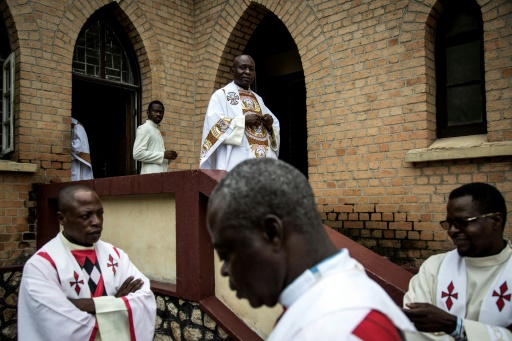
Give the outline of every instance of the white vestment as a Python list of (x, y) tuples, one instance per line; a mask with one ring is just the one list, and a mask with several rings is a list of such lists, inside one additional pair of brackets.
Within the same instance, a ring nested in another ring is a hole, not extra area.
[[(211, 97), (205, 118), (201, 146), (200, 169), (220, 169), (229, 171), (244, 160), (259, 157), (278, 158), (280, 139), (280, 130), (278, 118), (264, 105), (262, 98), (252, 91), (240, 89), (235, 83), (231, 82), (223, 88), (216, 91)], [(269, 114), (273, 117), (272, 135), (261, 125), (254, 128), (245, 126), (245, 117), (248, 114), (262, 115)]]
[[(463, 317), (463, 325), (469, 341), (476, 340), (512, 340), (512, 333), (505, 328), (512, 323), (512, 316), (508, 316), (510, 323), (499, 325), (488, 324), (479, 321), (482, 304), (486, 296), (493, 293), (492, 286), (512, 256), (512, 246), (508, 243), (502, 252), (494, 256), (473, 258), (469, 257), (463, 257), (467, 280), (465, 294), (454, 289), (453, 294), (462, 294), (456, 298), (465, 300), (465, 312)], [(446, 253), (432, 256), (426, 260), (420, 268), (418, 274), (411, 279), (408, 292), (404, 295), (404, 308), (406, 303), (428, 303), (439, 306), (437, 294), (440, 269), (447, 255)], [(500, 301), (505, 305), (512, 305), (509, 295), (512, 291), (512, 273), (506, 273), (508, 290), (501, 292), (498, 288), (498, 293), (506, 298), (495, 296), (496, 302)], [(422, 333), (430, 340), (454, 340), (450, 336), (443, 333)], [(451, 291), (448, 287), (445, 294), (444, 301), (448, 300), (447, 294)], [(452, 311), (451, 314), (458, 315)], [(443, 310), (447, 308), (441, 306)]]
[(87, 135), (84, 128), (76, 119), (72, 118), (72, 140), (71, 151), (72, 155), (71, 170), (71, 181), (93, 179), (93, 173), (92, 169), (89, 145)]
[[(267, 341), (338, 340), (360, 340), (353, 332), (365, 319), (370, 312), (376, 311), (385, 315), (398, 330), (414, 333), (415, 328), (406, 316), (381, 287), (367, 276), (364, 269), (359, 263), (349, 256), (348, 250), (342, 249), (339, 253), (323, 261), (316, 266), (306, 271), (293, 281), (281, 294), (279, 301), (286, 309)], [(379, 340), (378, 336), (374, 334), (372, 339)]]
[[(70, 341), (99, 340), (105, 341), (114, 340), (118, 341), (131, 340), (146, 341), (153, 340), (156, 315), (156, 305), (154, 296), (150, 289), (150, 281), (130, 261), (125, 253), (108, 243), (100, 241), (88, 248), (69, 243), (61, 232), (28, 260), (24, 267), (19, 295), (18, 310), (18, 337), (20, 341), (29, 341), (66, 340)], [(106, 296), (93, 297), (96, 313), (95, 315), (79, 310), (68, 298), (92, 298), (88, 283), (88, 278), (98, 278), (99, 272), (95, 271), (89, 275), (79, 264), (70, 250), (89, 250), (94, 249), (101, 270)], [(142, 279), (144, 283), (141, 289), (117, 299), (115, 295), (123, 283), (129, 276)]]
[(157, 124), (148, 119), (146, 122), (138, 127), (136, 133), (136, 137), (133, 149), (133, 158), (142, 163), (141, 174), (168, 172), (168, 160), (164, 158), (165, 147), (163, 138)]

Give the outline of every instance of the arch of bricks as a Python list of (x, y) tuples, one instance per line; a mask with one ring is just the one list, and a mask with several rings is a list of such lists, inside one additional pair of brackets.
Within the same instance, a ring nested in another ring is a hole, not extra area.
[[(17, 64), (21, 65), (17, 77), (19, 92), (26, 100), (19, 105), (15, 135), (19, 140), (16, 158), (22, 162), (37, 163), (40, 167), (40, 175), (49, 178), (68, 175), (69, 167), (65, 165), (71, 161), (69, 150), (69, 130), (72, 95), (72, 60), (75, 43), (80, 31), (87, 20), (95, 11), (109, 3), (105, 0), (95, 0), (88, 2), (77, 0), (67, 5), (57, 5), (50, 7), (44, 4), (34, 2), (27, 4), (8, 3), (14, 22), (18, 12), (25, 18), (34, 18), (33, 22), (22, 22), (16, 27), (21, 47)], [(122, 2), (113, 14), (123, 27), (133, 46), (141, 69), (141, 81), (144, 85), (143, 99), (148, 99), (155, 95), (152, 86), (156, 81), (152, 75), (151, 64), (161, 64), (162, 57), (157, 39), (153, 31), (147, 28), (144, 12), (139, 7), (138, 2)], [(59, 18), (59, 20), (49, 21), (48, 18)]]
[[(140, 7), (137, 1), (128, 2), (120, 2), (118, 7), (114, 11), (114, 16), (124, 29), (134, 49), (141, 75), (141, 84), (144, 84), (142, 95), (143, 102), (148, 102), (154, 97), (160, 98), (163, 97), (163, 92), (153, 88), (153, 84), (162, 82), (156, 79), (157, 75), (152, 73), (151, 65), (161, 65), (163, 60), (158, 40), (153, 30), (147, 28), (146, 24), (148, 20), (144, 12)], [(80, 0), (74, 0), (65, 10), (56, 31), (58, 37), (62, 43), (64, 48), (58, 46), (52, 51), (54, 55), (61, 55), (64, 63), (68, 70), (67, 75), (71, 78), (71, 66), (75, 43), (79, 33), (85, 23), (92, 14), (112, 1), (100, 0), (94, 0), (87, 2)]]
[[(335, 87), (329, 47), (314, 11), (306, 1), (299, 1), (282, 6), (278, 0), (262, 0), (254, 2), (241, 3), (231, 0), (224, 3), (224, 9), (220, 11), (221, 14), (207, 39), (199, 41), (199, 49), (206, 52), (200, 52), (204, 57), (200, 64), (200, 69), (197, 93), (197, 126), (202, 127), (204, 116), (209, 99), (214, 90), (230, 82), (232, 78), (229, 72), (233, 58), (243, 51), (253, 32), (267, 12), (272, 11), (286, 26), (297, 46), (305, 76), (307, 92), (307, 108), (309, 114), (315, 110), (315, 103), (326, 105), (331, 102), (331, 108), (339, 98)], [(308, 124), (315, 124), (313, 120), (308, 120)], [(310, 100), (312, 96), (316, 97), (315, 101)], [(308, 25), (300, 25), (306, 21)]]

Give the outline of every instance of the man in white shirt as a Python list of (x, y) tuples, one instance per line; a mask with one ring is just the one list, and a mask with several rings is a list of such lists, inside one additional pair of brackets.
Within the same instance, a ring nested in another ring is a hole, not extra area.
[(234, 59), (231, 71), (234, 80), (223, 88), (216, 91), (211, 97), (205, 118), (201, 145), (200, 164), (200, 169), (220, 169), (229, 171), (236, 165), (244, 160), (254, 158), (278, 158), (280, 141), (279, 120), (265, 105), (262, 98), (250, 89), (256, 75), (254, 60), (248, 55), (240, 55)]
[(61, 190), (58, 197), (58, 220), (64, 229), (28, 260), (24, 267), (20, 288), (18, 307), (18, 340), (42, 341), (53, 340), (93, 340), (112, 341), (135, 340), (148, 341), (153, 340), (156, 315), (156, 304), (154, 296), (150, 289), (150, 281), (135, 266), (124, 252), (110, 244), (99, 240), (103, 227), (103, 207), (97, 194), (88, 187), (81, 185), (72, 185)]
[(168, 162), (177, 158), (178, 154), (176, 151), (165, 149), (164, 141), (158, 126), (161, 122), (165, 113), (165, 109), (163, 105), (160, 101), (152, 101), (148, 107), (147, 113), (148, 117), (145, 123), (141, 125), (137, 128), (133, 151), (133, 155), (134, 159), (142, 163), (141, 174), (167, 172), (168, 166)]
[(502, 194), (493, 186), (483, 183), (470, 183), (455, 189), (449, 195), (446, 218), (441, 224), (453, 241), (456, 249), (446, 253), (432, 256), (423, 263), (417, 275), (412, 278), (407, 292), (404, 298), (404, 311), (420, 332), (430, 340), (512, 340), (512, 304), (511, 300), (512, 286), (512, 244), (503, 238), (503, 230), (506, 222), (507, 208)]
[(404, 340), (403, 332), (415, 330), (412, 324), (382, 288), (367, 276), (362, 266), (349, 255), (347, 249), (337, 250), (326, 234), (316, 207), (313, 192), (305, 176), (292, 166), (282, 161), (266, 158), (245, 160), (230, 171), (215, 188), (209, 200), (207, 212), (207, 228), (214, 246), (223, 264), (221, 270), (222, 276), (228, 276), (231, 289), (237, 292), (238, 298), (246, 298), (253, 307), (265, 305), (271, 307), (279, 302), (285, 310), (268, 339), (276, 341), (327, 340), (364, 340), (397, 341)]

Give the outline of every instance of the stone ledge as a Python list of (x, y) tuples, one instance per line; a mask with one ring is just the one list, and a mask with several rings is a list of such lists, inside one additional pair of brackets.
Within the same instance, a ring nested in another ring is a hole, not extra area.
[(429, 148), (414, 149), (407, 152), (405, 158), (405, 162), (422, 162), (444, 160), (466, 159), (473, 158), (505, 156), (512, 156), (512, 141), (496, 142), (487, 142), (487, 135), (473, 135), (468, 136), (438, 139)]
[(10, 161), (0, 161), (0, 173), (1, 171), (22, 172), (36, 172), (38, 167), (36, 164), (28, 163), (21, 163)]

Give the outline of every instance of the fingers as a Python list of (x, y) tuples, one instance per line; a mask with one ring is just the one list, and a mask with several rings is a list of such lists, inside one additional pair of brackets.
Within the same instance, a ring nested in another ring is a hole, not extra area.
[(120, 288), (119, 291), (123, 290), (124, 289), (133, 281), (134, 277), (135, 276), (129, 276), (123, 283)]
[(143, 286), (144, 282), (140, 279), (136, 279), (129, 284), (128, 285), (126, 289), (127, 289), (129, 293), (132, 293), (138, 290)]
[(143, 286), (144, 282), (140, 279), (135, 279), (134, 281), (134, 276), (129, 276), (123, 283), (118, 291), (116, 295), (116, 297), (120, 297), (125, 296), (138, 290)]
[[(142, 280), (143, 279), (139, 279), (135, 281), (137, 281), (137, 285), (136, 283), (132, 288), (130, 292), (135, 292), (142, 288), (142, 287), (144, 283)], [(134, 280), (133, 284), (135, 282)]]
[(164, 153), (164, 157), (165, 159), (174, 160), (177, 158), (178, 154), (176, 151), (170, 150), (165, 150)]

